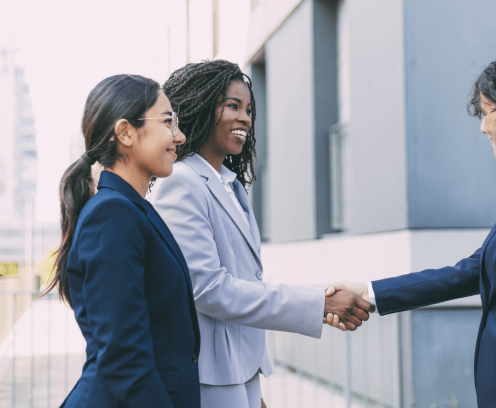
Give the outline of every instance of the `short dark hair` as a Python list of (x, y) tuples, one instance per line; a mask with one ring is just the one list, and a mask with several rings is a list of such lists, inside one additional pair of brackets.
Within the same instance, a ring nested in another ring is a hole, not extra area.
[[(254, 126), (256, 111), (251, 79), (243, 73), (237, 64), (223, 60), (215, 60), (188, 64), (172, 73), (169, 79), (163, 84), (163, 89), (170, 102), (173, 109), (178, 113), (180, 130), (186, 135), (186, 142), (177, 148), (179, 161), (190, 155), (201, 152), (202, 147), (210, 136), (217, 125), (215, 121), (215, 111), (219, 95), (223, 95), (224, 104), (227, 90), (231, 83), (235, 81), (241, 81), (246, 84), (250, 91), (252, 115), (252, 125), (240, 155), (227, 155), (223, 164), (237, 175), (238, 180), (245, 186), (251, 184), (255, 179), (253, 167), (256, 158)], [(221, 113), (221, 118), (224, 110), (224, 105)]]
[(467, 105), (467, 110), (470, 115), (480, 118), (484, 115), (481, 109), (481, 105), (480, 94), (496, 104), (496, 61), (493, 61), (484, 69), (475, 82), (472, 88)]

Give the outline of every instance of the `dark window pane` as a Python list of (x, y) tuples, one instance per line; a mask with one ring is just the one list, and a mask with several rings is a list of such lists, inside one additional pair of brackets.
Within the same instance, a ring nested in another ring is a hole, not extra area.
[(35, 191), (36, 189), (36, 183), (24, 183), (24, 185), (23, 186), (25, 191)]
[(37, 153), (36, 151), (32, 151), (28, 150), (23, 152), (23, 156), (24, 158), (35, 159), (37, 158)]

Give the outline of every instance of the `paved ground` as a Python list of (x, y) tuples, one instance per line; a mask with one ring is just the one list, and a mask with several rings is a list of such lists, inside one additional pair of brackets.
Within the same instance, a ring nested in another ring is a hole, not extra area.
[[(71, 311), (56, 299), (50, 300), (45, 299), (35, 300), (17, 323), (14, 335), (8, 336), (0, 345), (0, 408), (47, 408), (58, 407), (78, 379), (84, 362), (84, 342)], [(274, 374), (267, 379), (262, 377), (262, 392), (268, 408), (346, 408), (346, 402), (341, 392), (335, 392), (321, 384), (301, 376), (291, 373), (280, 367), (275, 367)], [(359, 404), (351, 408), (360, 408)]]

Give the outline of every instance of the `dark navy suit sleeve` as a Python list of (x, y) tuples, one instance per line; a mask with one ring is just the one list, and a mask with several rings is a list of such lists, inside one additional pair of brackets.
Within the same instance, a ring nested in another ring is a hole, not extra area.
[(372, 282), (378, 311), (380, 315), (384, 315), (438, 303), (458, 298), (466, 297), (480, 293), (479, 282), (482, 247), (471, 256), (460, 261), (454, 266), (445, 267), (438, 269), (427, 269), (423, 271), (375, 281)]
[(102, 201), (85, 217), (82, 223), (77, 244), (78, 263), (80, 270), (84, 272), (83, 297), (92, 334), (98, 345), (97, 374), (103, 385), (119, 406), (126, 407), (173, 407), (171, 400), (156, 368), (155, 364), (144, 280), (145, 268), (146, 240), (145, 218), (140, 214), (140, 210), (132, 204), (120, 199)]

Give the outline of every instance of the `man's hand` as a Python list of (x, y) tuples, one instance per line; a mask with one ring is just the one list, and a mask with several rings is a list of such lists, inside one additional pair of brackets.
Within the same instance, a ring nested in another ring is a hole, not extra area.
[[(370, 317), (369, 316), (368, 312), (374, 312), (374, 306), (357, 295), (353, 293), (342, 290), (340, 290), (331, 295), (327, 292), (326, 297), (324, 316), (324, 322), (340, 328), (344, 331), (349, 330), (354, 330)], [(332, 322), (334, 321), (334, 316), (336, 316), (338, 325), (336, 326), (329, 322), (329, 318), (326, 318), (331, 314), (333, 315)]]
[(344, 281), (332, 284), (328, 287), (326, 292), (326, 296), (331, 296), (337, 291), (341, 290), (345, 290), (356, 294), (361, 297), (367, 301), (369, 301), (368, 287), (367, 283), (359, 283)]
[[(369, 298), (368, 287), (366, 283), (358, 283), (342, 281), (335, 284), (331, 284), (327, 289), (326, 296), (331, 296), (338, 291), (344, 290), (352, 292), (366, 300), (368, 302)], [(349, 323), (347, 326), (344, 321), (337, 314), (329, 313), (324, 319), (324, 323), (328, 324), (343, 331), (354, 330)], [(375, 311), (375, 307), (372, 306), (371, 312)]]

